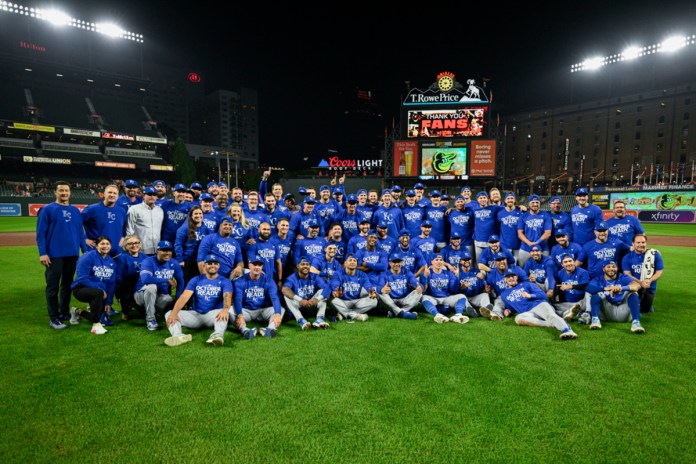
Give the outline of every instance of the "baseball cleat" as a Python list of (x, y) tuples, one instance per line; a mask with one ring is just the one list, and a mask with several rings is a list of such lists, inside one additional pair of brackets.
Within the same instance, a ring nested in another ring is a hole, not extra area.
[(592, 317), (590, 328), (592, 330), (598, 330), (602, 328), (602, 326), (599, 318), (597, 317)]
[(632, 323), (631, 328), (631, 332), (637, 334), (644, 334), (645, 330), (642, 326), (639, 320), (633, 320)]

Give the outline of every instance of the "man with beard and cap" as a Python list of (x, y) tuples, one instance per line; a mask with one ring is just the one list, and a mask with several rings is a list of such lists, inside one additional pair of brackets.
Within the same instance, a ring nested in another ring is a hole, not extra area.
[[(329, 328), (329, 324), (326, 320), (327, 299), (331, 296), (331, 291), (326, 280), (319, 275), (310, 272), (310, 262), (305, 258), (301, 258), (294, 273), (288, 277), (282, 287), (282, 292), (287, 306), (304, 332), (311, 327), (319, 329)], [(316, 312), (316, 317), (312, 325), (306, 318), (306, 314), (310, 311)]]
[(381, 274), (376, 285), (378, 292), (378, 296), (382, 303), (388, 308), (390, 317), (396, 317), (406, 319), (417, 319), (417, 313), (413, 309), (420, 303), (422, 296), (422, 288), (417, 279), (411, 272), (403, 268), (403, 261), (401, 253), (398, 251), (393, 252), (389, 259), (389, 270)]
[(615, 322), (626, 322), (631, 321), (631, 332), (637, 334), (646, 333), (640, 322), (641, 315), (639, 298), (637, 292), (642, 286), (628, 275), (619, 273), (617, 263), (614, 259), (603, 260), (603, 275), (592, 279), (586, 289), (587, 293), (590, 294), (591, 317), (590, 330), (598, 330), (602, 328), (600, 320)]

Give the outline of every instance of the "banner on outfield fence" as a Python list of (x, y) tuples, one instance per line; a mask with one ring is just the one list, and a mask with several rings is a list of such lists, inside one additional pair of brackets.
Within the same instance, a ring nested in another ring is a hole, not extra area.
[(696, 211), (696, 192), (690, 191), (650, 192), (643, 191), (641, 192), (631, 192), (617, 193), (615, 192), (611, 194), (611, 205), (620, 200), (625, 202), (626, 209), (642, 211), (659, 210), (669, 211), (680, 210)]
[(641, 222), (648, 223), (693, 223), (695, 219), (695, 213), (691, 211), (639, 211), (638, 218)]
[(17, 203), (0, 203), (0, 216), (6, 217), (9, 216), (21, 216), (21, 204)]
[[(29, 216), (37, 216), (41, 208), (47, 205), (48, 204), (43, 203), (39, 204), (30, 203), (28, 206)], [(89, 205), (83, 204), (72, 204), (72, 206), (75, 206), (79, 210), (81, 211)]]
[(133, 163), (110, 162), (102, 161), (95, 161), (95, 166), (100, 167), (120, 168), (127, 169), (136, 169), (136, 165)]

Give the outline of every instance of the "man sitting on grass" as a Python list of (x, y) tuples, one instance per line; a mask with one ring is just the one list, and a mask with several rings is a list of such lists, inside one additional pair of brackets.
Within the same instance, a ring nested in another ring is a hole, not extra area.
[(642, 286), (626, 274), (619, 274), (616, 260), (610, 259), (605, 261), (603, 265), (604, 275), (592, 280), (585, 291), (592, 295), (590, 299), (591, 313), (591, 319), (590, 330), (601, 330), (600, 318), (606, 321), (623, 322), (631, 320), (631, 332), (642, 335), (645, 331), (640, 322), (641, 315), (639, 298), (637, 292)]
[[(164, 340), (167, 346), (176, 346), (190, 342), (193, 337), (189, 334), (183, 334), (181, 328), (185, 327), (194, 329), (203, 328), (214, 328), (214, 332), (209, 337), (206, 343), (215, 346), (222, 346), (224, 342), (224, 334), (228, 324), (228, 320), (232, 299), (232, 284), (230, 280), (219, 275), (220, 262), (215, 254), (209, 254), (204, 261), (204, 275), (196, 276), (189, 281), (186, 288), (176, 302), (173, 309), (165, 314), (165, 319), (171, 336)], [(191, 310), (182, 310), (192, 297), (193, 299)]]

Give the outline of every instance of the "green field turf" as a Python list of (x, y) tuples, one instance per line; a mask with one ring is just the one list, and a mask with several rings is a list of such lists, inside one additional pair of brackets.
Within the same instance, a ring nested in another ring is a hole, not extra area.
[(696, 425), (696, 330), (693, 313), (696, 248), (661, 247), (667, 270), (659, 284), (654, 313), (644, 316), (645, 336), (631, 335), (628, 323), (606, 323), (601, 332), (573, 323), (580, 339), (561, 343), (556, 330), (515, 326), (513, 321), (472, 320), (469, 324), (435, 324), (429, 315), (410, 321), (372, 317), (367, 323), (336, 323), (327, 331), (302, 332), (294, 322), (284, 324), (277, 339), (241, 340), (239, 334), (228, 331), (223, 348), (209, 348), (204, 342), (210, 331), (194, 332), (193, 343), (173, 349), (162, 344), (167, 331), (147, 332), (143, 320), (120, 321), (104, 336), (91, 335), (87, 322), (60, 332), (48, 328), (42, 271), (34, 247), (1, 247), (0, 327), (3, 405), (0, 411), (0, 454), (6, 462), (160, 462), (443, 463), (476, 462), (555, 463), (626, 462), (686, 463), (696, 461), (692, 438)]

